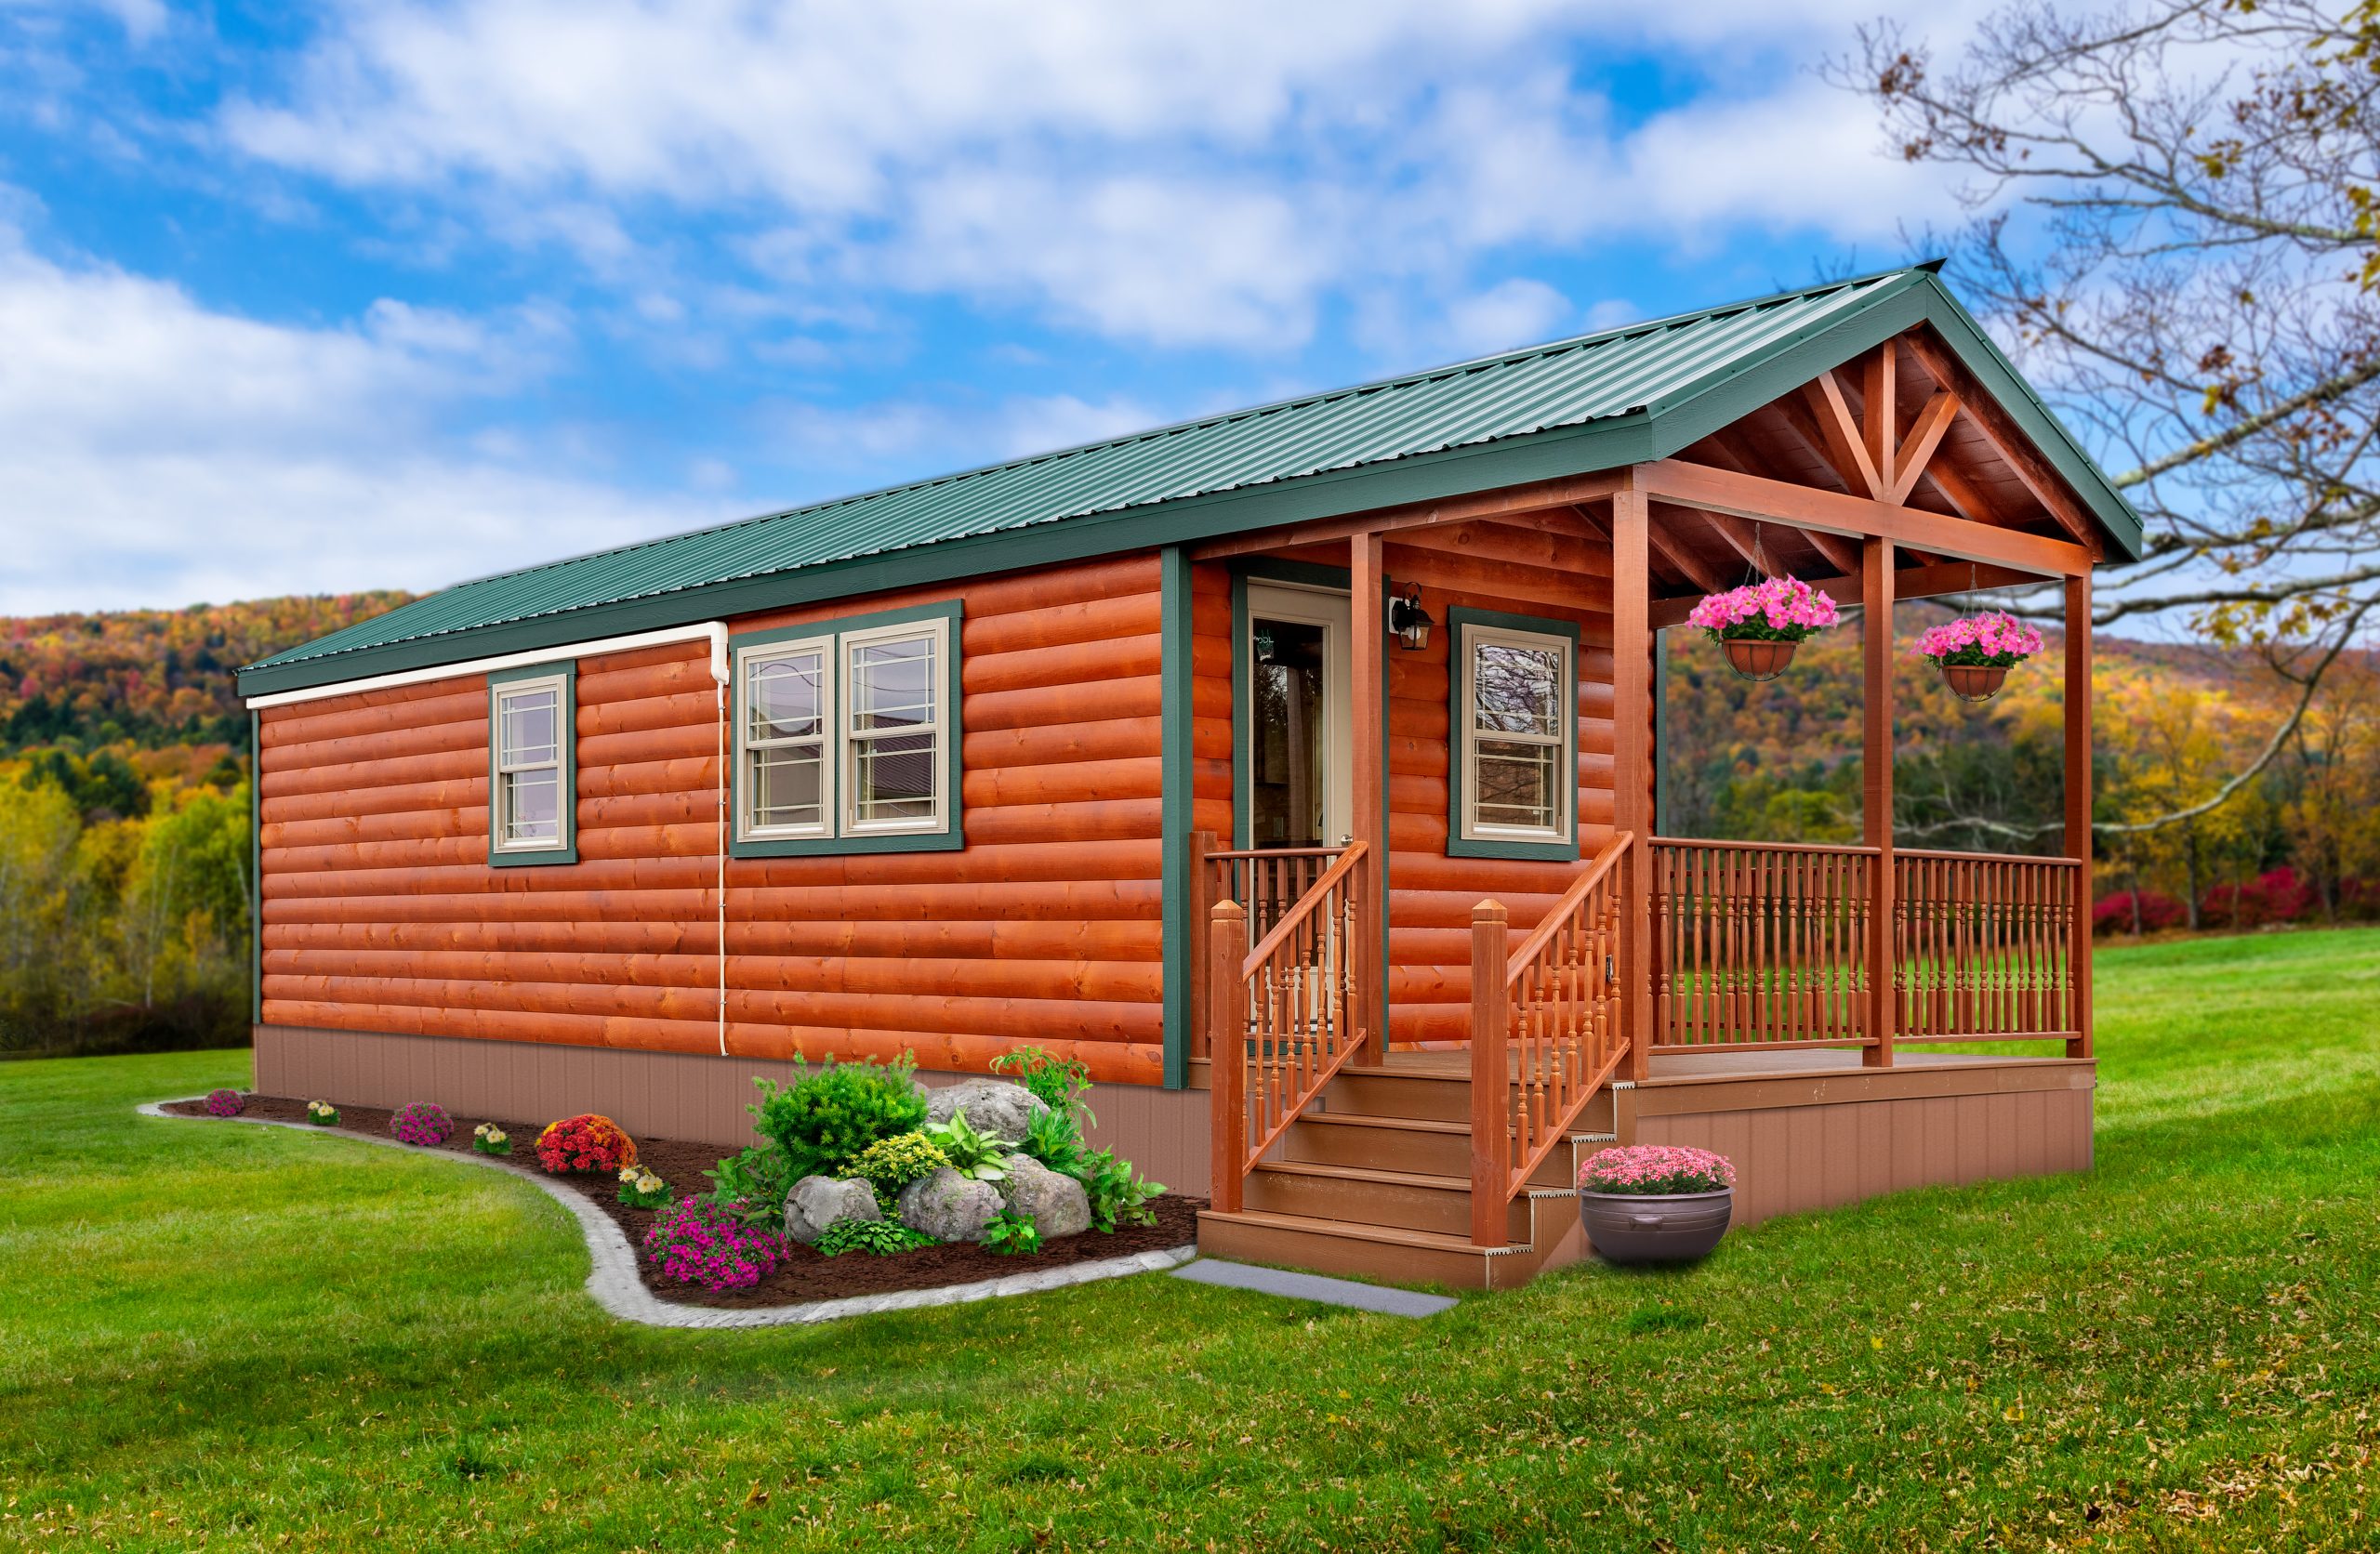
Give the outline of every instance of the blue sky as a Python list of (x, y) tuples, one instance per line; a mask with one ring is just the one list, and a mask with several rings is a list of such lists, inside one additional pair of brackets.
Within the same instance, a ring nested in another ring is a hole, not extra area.
[[(178, 8), (152, 0), (0, 0), (0, 612), (27, 612), (443, 583), (656, 533), (1903, 260), (1907, 231), (1957, 216), (1938, 175), (1883, 156), (1870, 110), (1811, 75), (1879, 0), (1717, 0), (1669, 7), (1429, 0), (1172, 5), (984, 0), (813, 6), (555, 0)], [(1957, 8), (1929, 7), (1925, 25), (1946, 39)]]

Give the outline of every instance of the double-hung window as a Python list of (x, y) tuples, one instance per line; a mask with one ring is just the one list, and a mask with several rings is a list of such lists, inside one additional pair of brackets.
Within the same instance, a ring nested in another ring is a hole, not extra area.
[(959, 847), (962, 840), (958, 811), (956, 607), (951, 605), (751, 635), (736, 640), (736, 853), (747, 856)]
[(490, 863), (498, 864), (575, 862), (574, 665), (544, 665), (490, 677)]
[(1576, 630), (1558, 622), (1461, 609), (1450, 611), (1453, 661), (1450, 665), (1451, 782), (1448, 851), (1454, 855), (1565, 858), (1576, 857)]

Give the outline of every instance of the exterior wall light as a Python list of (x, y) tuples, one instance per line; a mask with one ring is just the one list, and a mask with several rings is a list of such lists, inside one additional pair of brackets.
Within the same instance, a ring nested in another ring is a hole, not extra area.
[(1408, 585), (1405, 594), (1392, 597), (1387, 613), (1387, 628), (1398, 638), (1406, 650), (1419, 652), (1427, 649), (1434, 620), (1421, 604), (1418, 585)]

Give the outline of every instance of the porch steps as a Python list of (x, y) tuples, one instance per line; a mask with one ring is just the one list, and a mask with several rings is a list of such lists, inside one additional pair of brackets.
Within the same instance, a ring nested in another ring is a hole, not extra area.
[(1612, 1141), (1613, 1103), (1606, 1089), (1581, 1113), (1570, 1137), (1531, 1172), (1531, 1188), (1505, 1205), (1503, 1245), (1483, 1248), (1471, 1242), (1470, 1081), (1451, 1073), (1365, 1071), (1339, 1075), (1246, 1179), (1241, 1211), (1200, 1214), (1200, 1249), (1212, 1256), (1388, 1280), (1486, 1289), (1515, 1288), (1543, 1271), (1587, 1257), (1571, 1184), (1583, 1155)]

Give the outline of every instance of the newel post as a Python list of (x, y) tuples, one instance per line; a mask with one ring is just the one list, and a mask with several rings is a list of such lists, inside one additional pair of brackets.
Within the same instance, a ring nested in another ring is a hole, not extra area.
[(1241, 1206), (1246, 1158), (1245, 1046), (1247, 1037), (1241, 970), (1248, 950), (1246, 912), (1237, 902), (1226, 899), (1213, 905), (1209, 929), (1209, 1039), (1212, 1151), (1210, 1201), (1217, 1212), (1237, 1212)]
[(1471, 1098), (1471, 1229), (1474, 1245), (1498, 1247), (1506, 1244), (1506, 1213), (1511, 1153), (1507, 1059), (1508, 1004), (1505, 979), (1509, 932), (1508, 915), (1503, 904), (1489, 899), (1474, 906), (1472, 928)]

